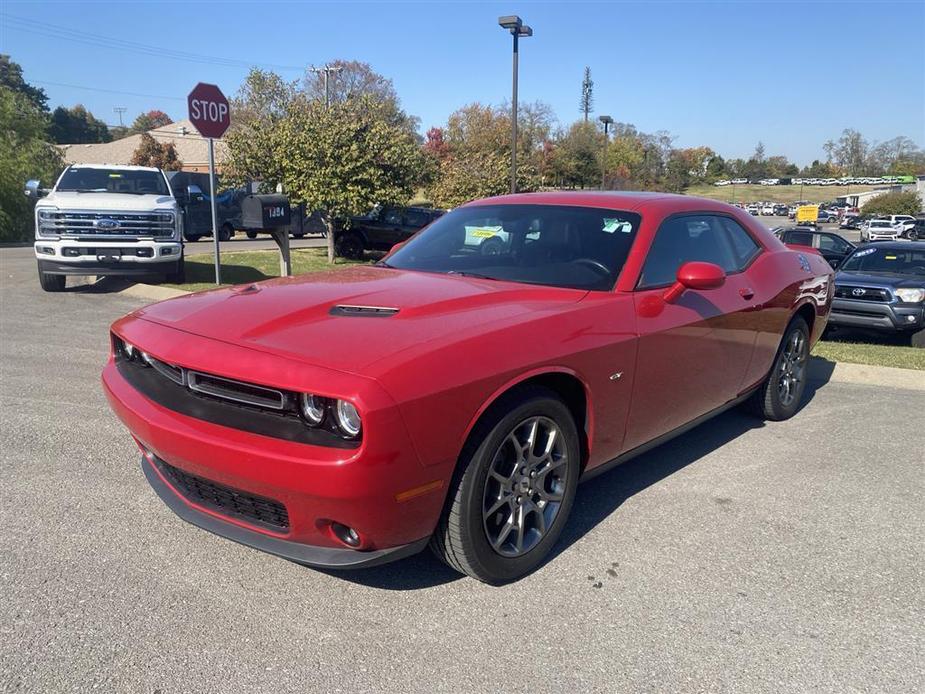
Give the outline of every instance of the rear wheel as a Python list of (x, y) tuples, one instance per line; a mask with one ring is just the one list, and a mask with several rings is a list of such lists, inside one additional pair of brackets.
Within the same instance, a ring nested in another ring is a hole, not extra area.
[(364, 250), (364, 245), (361, 237), (357, 234), (348, 232), (340, 236), (337, 245), (338, 255), (350, 259), (354, 259), (358, 260), (363, 258)]
[(231, 225), (226, 223), (220, 228), (219, 233), (219, 238), (221, 242), (229, 241), (234, 235), (234, 229)]
[(568, 408), (553, 392), (544, 388), (532, 387), (514, 392), (492, 407), (474, 431), (463, 452), (445, 508), (431, 542), (431, 549), (450, 567), (484, 582), (498, 584), (515, 580), (529, 573), (542, 563), (557, 540), (571, 511), (580, 470), (580, 449), (576, 425)]
[(255, 239), (257, 236), (257, 232), (255, 231), (246, 231), (246, 235), (248, 239)]
[(767, 379), (747, 402), (748, 409), (761, 418), (776, 421), (786, 420), (793, 416), (799, 408), (806, 386), (809, 357), (809, 329), (805, 320), (797, 315), (789, 324), (777, 353), (773, 366)]
[(40, 264), (39, 266), (38, 272), (41, 288), (47, 292), (60, 292), (64, 290), (66, 286), (66, 276), (43, 272)]

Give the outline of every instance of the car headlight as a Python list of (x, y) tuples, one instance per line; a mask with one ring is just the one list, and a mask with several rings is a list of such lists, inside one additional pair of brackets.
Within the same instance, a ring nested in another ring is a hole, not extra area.
[(305, 420), (311, 426), (317, 426), (321, 424), (324, 418), (327, 407), (327, 400), (313, 394), (301, 394), (300, 399), (300, 410)]
[(900, 288), (893, 291), (895, 294), (902, 302), (915, 303), (925, 302), (925, 288)]
[(37, 208), (37, 231), (40, 236), (57, 236), (59, 232), (55, 227), (55, 223), (59, 209), (55, 207), (47, 207), (43, 208)]
[(356, 408), (352, 403), (342, 400), (336, 400), (336, 416), (338, 425), (343, 432), (349, 437), (354, 438), (358, 436), (361, 430), (361, 418)]

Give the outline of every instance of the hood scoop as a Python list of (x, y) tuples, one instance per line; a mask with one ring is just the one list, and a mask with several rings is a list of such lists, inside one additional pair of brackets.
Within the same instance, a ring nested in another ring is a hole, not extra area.
[(394, 307), (368, 306), (362, 305), (335, 305), (330, 309), (329, 314), (333, 316), (354, 317), (377, 317), (381, 318), (393, 316), (399, 312), (399, 309)]

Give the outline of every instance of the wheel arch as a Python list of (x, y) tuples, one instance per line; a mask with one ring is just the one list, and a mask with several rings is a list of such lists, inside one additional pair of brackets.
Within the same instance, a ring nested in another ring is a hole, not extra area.
[(590, 443), (593, 430), (593, 409), (590, 389), (585, 381), (574, 371), (565, 367), (555, 367), (536, 370), (522, 374), (506, 383), (492, 393), (483, 403), (470, 420), (463, 435), (456, 464), (458, 466), (478, 429), (479, 425), (503, 399), (508, 397), (520, 390), (532, 386), (544, 387), (558, 395), (567, 406), (573, 417), (579, 437), (579, 445), (581, 453), (581, 469), (584, 470), (590, 454)]

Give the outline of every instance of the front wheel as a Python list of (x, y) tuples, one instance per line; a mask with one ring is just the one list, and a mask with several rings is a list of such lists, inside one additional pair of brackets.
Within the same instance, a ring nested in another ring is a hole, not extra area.
[(364, 246), (362, 238), (358, 234), (349, 232), (340, 236), (337, 243), (338, 254), (345, 258), (358, 260), (363, 258), (364, 250)]
[(747, 407), (756, 415), (764, 419), (779, 421), (788, 419), (794, 415), (799, 408), (806, 386), (809, 357), (809, 329), (805, 320), (798, 316), (792, 319), (785, 332), (773, 365), (767, 379), (747, 401)]
[(445, 508), (431, 541), (431, 549), (450, 567), (486, 583), (501, 584), (521, 578), (542, 563), (557, 540), (571, 511), (580, 472), (580, 448), (576, 424), (568, 408), (556, 394), (544, 388), (523, 388), (504, 398), (491, 408), (473, 432), (463, 452)]
[(246, 231), (246, 237), (249, 239), (256, 239), (257, 237), (257, 232), (255, 231)]
[(41, 288), (47, 292), (59, 292), (64, 291), (66, 284), (66, 276), (43, 272), (40, 264), (38, 272)]

